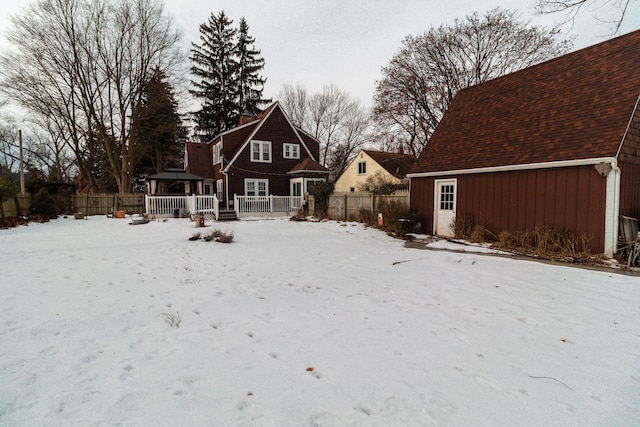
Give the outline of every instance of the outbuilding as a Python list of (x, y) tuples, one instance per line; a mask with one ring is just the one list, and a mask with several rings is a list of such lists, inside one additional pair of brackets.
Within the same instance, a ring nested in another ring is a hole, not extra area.
[(484, 83), (460, 90), (410, 173), (410, 205), (420, 215), (426, 229), (436, 235), (452, 236), (451, 224), (458, 215), (469, 215), (495, 235), (502, 231), (527, 230), (542, 226), (565, 227), (589, 239), (590, 251), (611, 256), (617, 249), (619, 216), (640, 217), (640, 113), (638, 107), (640, 91), (640, 30), (627, 34)]

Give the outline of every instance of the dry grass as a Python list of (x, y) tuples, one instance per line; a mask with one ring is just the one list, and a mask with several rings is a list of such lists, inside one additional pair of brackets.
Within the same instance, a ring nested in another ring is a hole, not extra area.
[(493, 247), (515, 253), (547, 259), (575, 263), (583, 263), (587, 264), (598, 263), (603, 260), (603, 256), (591, 254), (589, 247), (589, 240), (586, 235), (578, 236), (569, 229), (557, 227), (537, 227), (531, 230), (508, 232), (501, 232), (498, 237), (498, 241), (494, 243)]
[(226, 233), (218, 229), (214, 229), (208, 233), (203, 237), (203, 240), (208, 241), (214, 241), (222, 243), (231, 243), (234, 238), (234, 233)]
[(557, 261), (586, 264), (600, 264), (604, 260), (604, 256), (591, 254), (589, 247), (589, 240), (586, 235), (578, 236), (572, 231), (566, 228), (556, 227), (538, 227), (528, 230), (520, 230), (512, 232), (502, 232), (496, 237), (482, 224), (477, 223), (473, 216), (467, 214), (457, 215), (451, 226), (456, 238), (466, 240), (473, 243), (492, 243), (492, 247), (498, 249), (521, 255), (530, 256)]
[(451, 226), (454, 232), (455, 238), (469, 241), (475, 243), (482, 243), (495, 240), (495, 237), (483, 224), (477, 223), (473, 216), (469, 214), (462, 214), (455, 217)]

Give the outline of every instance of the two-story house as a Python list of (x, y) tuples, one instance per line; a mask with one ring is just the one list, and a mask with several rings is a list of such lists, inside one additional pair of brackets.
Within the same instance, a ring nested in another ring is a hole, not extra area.
[(253, 118), (243, 117), (238, 127), (221, 133), (207, 143), (187, 143), (185, 151), (185, 167), (186, 171), (204, 178), (203, 193), (216, 195), (226, 209), (233, 209), (234, 196), (302, 196), (312, 191), (315, 182), (326, 180), (329, 170), (318, 163), (319, 155), (319, 141), (292, 124), (287, 115), (277, 101)]

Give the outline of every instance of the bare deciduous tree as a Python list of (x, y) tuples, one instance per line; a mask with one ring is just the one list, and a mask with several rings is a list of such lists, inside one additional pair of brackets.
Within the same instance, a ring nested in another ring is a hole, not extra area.
[(403, 145), (405, 151), (418, 156), (458, 91), (462, 89), (532, 65), (566, 52), (571, 46), (570, 40), (557, 41), (558, 31), (542, 27), (529, 27), (527, 22), (521, 21), (515, 12), (494, 9), (481, 16), (477, 13), (467, 16), (465, 20), (431, 29), (419, 36), (407, 36), (401, 49), (382, 70), (383, 78), (376, 83), (374, 99), (374, 118), (381, 133), (381, 139), (393, 146)]
[(370, 142), (369, 130), (370, 126), (370, 116), (367, 110), (356, 100), (352, 99), (348, 93), (339, 89), (334, 85), (325, 86), (321, 92), (311, 95), (302, 87), (285, 84), (279, 95), (280, 102), (289, 115), (293, 123), (320, 141), (320, 157), (319, 162), (330, 169), (334, 178), (340, 175), (350, 161), (364, 145)]
[(143, 88), (156, 66), (167, 72), (181, 62), (177, 46), (179, 35), (164, 12), (162, 3), (157, 0), (42, 0), (27, 7), (22, 14), (12, 17), (12, 26), (8, 32), (8, 39), (14, 47), (1, 57), (2, 87), (10, 97), (40, 117), (47, 118), (49, 126), (74, 152), (79, 170), (85, 180), (93, 185), (96, 165), (100, 164), (115, 183), (119, 192), (130, 192), (135, 160), (134, 156), (136, 141), (131, 132), (133, 111), (140, 100)]
[(564, 23), (573, 22), (579, 13), (583, 12), (583, 9), (587, 9), (587, 12), (593, 13), (596, 19), (611, 25), (613, 29), (614, 34), (618, 32), (626, 16), (628, 11), (632, 5), (636, 4), (638, 0), (535, 0), (534, 6), (536, 11), (541, 14), (550, 14), (557, 13), (564, 14)]

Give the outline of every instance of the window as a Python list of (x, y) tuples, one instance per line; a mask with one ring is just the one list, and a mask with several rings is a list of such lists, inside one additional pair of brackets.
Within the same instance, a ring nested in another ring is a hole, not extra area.
[(271, 163), (271, 141), (251, 141), (251, 162), (260, 162)]
[(211, 191), (211, 185), (209, 184), (205, 184), (204, 187), (204, 194), (206, 195), (208, 195), (212, 194)]
[(301, 196), (302, 194), (302, 182), (293, 182), (291, 186), (291, 196)]
[(217, 180), (216, 183), (217, 196), (218, 200), (222, 200), (223, 198), (223, 180)]
[(440, 210), (454, 211), (454, 185), (442, 184), (440, 187)]
[(308, 179), (305, 179), (305, 185), (306, 189), (305, 193), (312, 194), (316, 185), (316, 183), (320, 182), (324, 182), (325, 180), (321, 178), (312, 178)]
[(221, 161), (221, 149), (222, 144), (223, 143), (219, 142), (213, 146), (213, 151), (212, 155), (213, 159), (213, 165), (219, 164)]
[(355, 192), (355, 187), (350, 187), (350, 192)]
[(292, 144), (287, 143), (283, 144), (283, 157), (289, 159), (300, 159), (299, 146), (298, 144)]
[(362, 175), (366, 174), (366, 161), (360, 161), (362, 162), (358, 162), (358, 175)]
[(245, 179), (245, 196), (258, 196), (263, 197), (268, 195), (268, 180), (264, 179)]

